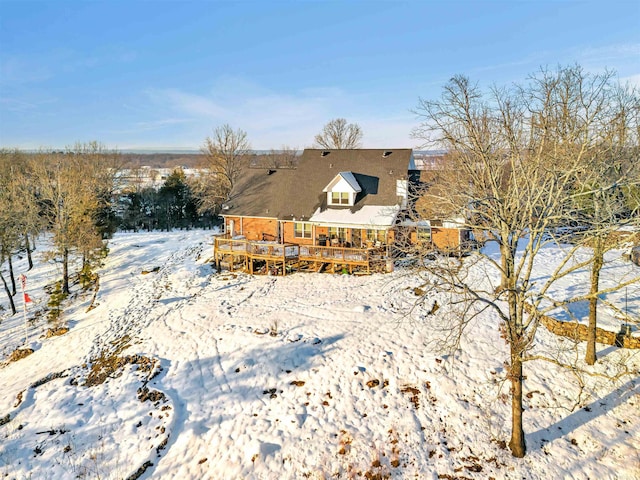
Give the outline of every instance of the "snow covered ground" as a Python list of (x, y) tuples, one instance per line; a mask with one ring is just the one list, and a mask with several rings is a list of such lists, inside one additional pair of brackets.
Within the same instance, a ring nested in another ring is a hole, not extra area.
[[(504, 364), (507, 349), (499, 334), (497, 319), (487, 314), (472, 325), (454, 356), (431, 350), (433, 320), (446, 323), (447, 306), (428, 316), (437, 294), (415, 306), (420, 279), (402, 267), (387, 275), (356, 276), (302, 273), (284, 277), (215, 273), (207, 261), (212, 255), (211, 231), (119, 234), (110, 242), (110, 253), (101, 272), (95, 308), (87, 312), (91, 291), (70, 301), (62, 316), (71, 331), (59, 337), (43, 338), (47, 319), (38, 316), (29, 328), (31, 356), (0, 366), (0, 475), (7, 478), (61, 478), (290, 479), (307, 478), (640, 479), (640, 379), (636, 373), (612, 384), (600, 377), (579, 378), (549, 363), (525, 365), (525, 426), (529, 454), (523, 459), (514, 459), (505, 445), (510, 433), (510, 406)], [(56, 266), (40, 263), (28, 274), (28, 290), (34, 302), (30, 315), (48, 301), (42, 287), (58, 278)], [(638, 372), (640, 353), (599, 345), (599, 361), (591, 372), (612, 372), (622, 360)], [(2, 360), (25, 340), (21, 314), (12, 317), (1, 311)], [(612, 252), (604, 274), (618, 277), (640, 271)], [(563, 349), (568, 342), (540, 328), (537, 348), (548, 351)], [(638, 285), (627, 289), (628, 309), (637, 318), (640, 307)], [(600, 324), (619, 329), (615, 309), (604, 309)], [(586, 271), (558, 288), (586, 288)], [(625, 291), (607, 295), (607, 301), (624, 309)], [(19, 261), (15, 269), (21, 274), (27, 262)], [(553, 251), (541, 265), (552, 265)]]

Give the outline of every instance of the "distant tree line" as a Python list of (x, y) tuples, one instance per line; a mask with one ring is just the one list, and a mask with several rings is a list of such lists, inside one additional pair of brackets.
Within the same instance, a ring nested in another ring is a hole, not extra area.
[(202, 162), (202, 155), (199, 153), (120, 153), (123, 168), (138, 168), (142, 167), (161, 168), (173, 168), (178, 165), (188, 168), (198, 168)]
[(162, 185), (158, 188), (137, 183), (127, 185), (118, 199), (117, 208), (118, 227), (123, 230), (131, 230), (135, 231), (144, 230), (163, 230), (199, 228), (212, 228), (217, 222), (217, 210), (203, 212), (201, 208), (202, 200), (194, 194), (194, 185), (198, 180), (187, 178), (182, 168), (178, 167), (165, 179)]

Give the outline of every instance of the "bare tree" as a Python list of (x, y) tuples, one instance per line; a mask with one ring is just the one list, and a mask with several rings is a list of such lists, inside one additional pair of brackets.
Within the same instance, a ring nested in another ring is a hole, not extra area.
[[(28, 155), (18, 150), (12, 151), (0, 151), (0, 175), (3, 179), (5, 193), (13, 195), (13, 201), (10, 202), (9, 208), (2, 209), (11, 221), (11, 228), (19, 232), (20, 241), (14, 253), (24, 250), (27, 255), (29, 270), (33, 267), (32, 250), (32, 240), (41, 232), (42, 224), (36, 197), (36, 186), (27, 171), (28, 161)], [(8, 259), (11, 271), (11, 259), (9, 255)]]
[(245, 131), (240, 129), (234, 130), (226, 123), (225, 125), (215, 128), (211, 137), (207, 137), (201, 150), (205, 158), (205, 174), (202, 178), (204, 183), (203, 188), (198, 191), (202, 204), (213, 204), (218, 205), (228, 198), (244, 168), (247, 164), (247, 155), (251, 147)]
[[(18, 206), (20, 201), (17, 188), (16, 169), (12, 161), (14, 159), (13, 152), (7, 152), (3, 151), (0, 156), (0, 278), (8, 298), (12, 313), (15, 314), (16, 310), (13, 297), (16, 293), (16, 288), (15, 277), (11, 260), (12, 255), (19, 245), (20, 239), (20, 230), (18, 212)], [(6, 260), (8, 263), (11, 288), (10, 288), (1, 270), (1, 268)]]
[(7, 262), (10, 283), (12, 287), (7, 291), (12, 295), (16, 295), (16, 283), (13, 265), (12, 257), (24, 249), (27, 254), (30, 269), (32, 265), (30, 235), (36, 236), (40, 232), (41, 222), (35, 195), (35, 185), (26, 170), (26, 155), (18, 150), (0, 152), (0, 264)]
[(40, 152), (31, 163), (31, 171), (38, 184), (38, 193), (42, 208), (42, 213), (53, 236), (54, 251), (50, 255), (61, 263), (63, 272), (62, 293), (69, 294), (69, 260), (72, 253), (78, 251), (82, 256), (84, 270), (94, 253), (103, 248), (103, 232), (98, 221), (102, 210), (109, 207), (109, 198), (115, 175), (113, 159), (117, 156), (114, 152), (109, 152), (100, 144), (94, 142), (87, 144), (79, 144), (62, 153)]
[(348, 124), (346, 119), (342, 118), (338, 118), (332, 120), (325, 125), (320, 133), (315, 136), (315, 143), (319, 148), (334, 149), (354, 149), (360, 147), (363, 134), (360, 126), (356, 123)]
[(279, 150), (274, 149), (270, 150), (265, 156), (266, 168), (293, 168), (296, 166), (298, 154), (297, 148), (292, 148), (288, 146), (282, 146)]
[(628, 87), (612, 86), (603, 90), (608, 106), (605, 110), (599, 145), (594, 150), (589, 166), (579, 178), (576, 187), (579, 191), (572, 195), (576, 206), (576, 221), (581, 228), (587, 228), (581, 233), (582, 241), (592, 250), (589, 309), (589, 334), (586, 347), (585, 362), (592, 366), (596, 361), (597, 311), (600, 287), (599, 283), (600, 273), (605, 263), (605, 252), (619, 247), (627, 238), (616, 231), (623, 226), (640, 227), (639, 211), (640, 207), (630, 195), (637, 191), (640, 181), (640, 148), (638, 140), (640, 105), (640, 98), (636, 90)]
[[(416, 113), (424, 121), (413, 134), (434, 146), (448, 150), (446, 169), (439, 175), (440, 188), (427, 193), (437, 202), (446, 218), (459, 217), (461, 223), (486, 239), (497, 243), (497, 256), (481, 250), (468, 261), (444, 260), (423, 264), (435, 281), (436, 288), (450, 293), (452, 304), (460, 309), (447, 334), (448, 339), (456, 348), (469, 321), (485, 310), (492, 310), (500, 318), (502, 335), (510, 349), (507, 377), (511, 385), (511, 437), (509, 446), (514, 456), (522, 457), (527, 453), (522, 421), (523, 403), (523, 363), (529, 359), (541, 315), (555, 307), (547, 292), (555, 281), (586, 265), (572, 260), (577, 246), (570, 248), (549, 278), (542, 280), (533, 276), (536, 256), (545, 245), (554, 240), (550, 233), (572, 221), (571, 193), (601, 140), (606, 117), (607, 99), (603, 93), (612, 81), (609, 75), (587, 75), (577, 66), (542, 71), (532, 76), (526, 84), (508, 89), (494, 87), (486, 96), (464, 76), (457, 76), (448, 81), (440, 100), (420, 100)], [(492, 270), (499, 275), (500, 281), (490, 289)], [(488, 281), (477, 283), (478, 272), (485, 272)]]

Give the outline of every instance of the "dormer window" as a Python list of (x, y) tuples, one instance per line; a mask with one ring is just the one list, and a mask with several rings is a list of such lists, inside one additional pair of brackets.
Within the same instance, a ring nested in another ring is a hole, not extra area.
[(349, 205), (349, 192), (337, 192), (333, 191), (332, 193), (331, 191), (331, 197), (330, 204), (335, 205)]
[(362, 190), (355, 177), (352, 172), (341, 172), (332, 179), (332, 180), (322, 191), (327, 193), (327, 204), (334, 206), (354, 206), (357, 194), (362, 191)]

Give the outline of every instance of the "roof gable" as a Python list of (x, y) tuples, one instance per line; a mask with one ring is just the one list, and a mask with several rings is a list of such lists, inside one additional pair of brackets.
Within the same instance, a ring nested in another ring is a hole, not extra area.
[(358, 193), (362, 191), (362, 189), (351, 171), (338, 173), (328, 185), (322, 190), (323, 192), (338, 191), (342, 192), (349, 191), (353, 193)]

